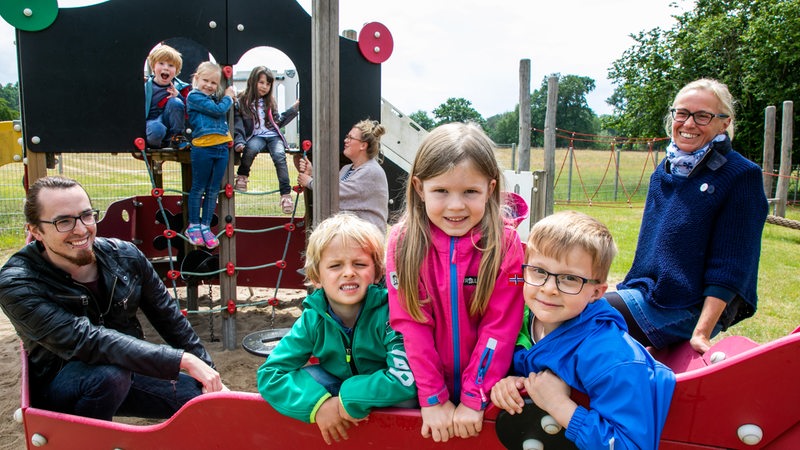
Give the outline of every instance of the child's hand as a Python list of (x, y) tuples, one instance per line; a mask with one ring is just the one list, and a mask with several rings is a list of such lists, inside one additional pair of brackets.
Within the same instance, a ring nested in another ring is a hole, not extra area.
[(490, 396), (492, 401), (495, 406), (504, 410), (512, 415), (522, 413), (524, 401), (519, 391), (524, 387), (524, 377), (510, 376), (499, 380), (492, 388)]
[(453, 427), (455, 436), (463, 438), (476, 437), (482, 429), (482, 424), (484, 413), (484, 411), (477, 411), (462, 404), (459, 404), (456, 408), (453, 417)]
[(243, 144), (237, 144), (235, 147), (235, 151), (238, 152), (243, 152), (245, 145)]
[(577, 404), (570, 398), (571, 389), (567, 384), (556, 375), (549, 370), (545, 370), (538, 373), (532, 373), (525, 379), (523, 384), (529, 395), (536, 405), (547, 412), (563, 427), (567, 427), (574, 412), (577, 408)]
[(361, 419), (357, 419), (353, 417), (345, 410), (341, 401), (338, 401), (338, 412), (340, 417), (349, 422), (357, 426), (359, 422), (366, 421), (368, 418), (368, 416)]
[(179, 93), (175, 87), (173, 86), (175, 85), (170, 84), (166, 89), (170, 97), (176, 97), (180, 94)]
[(321, 432), (323, 439), (329, 446), (333, 441), (337, 442), (348, 439), (347, 430), (350, 426), (350, 422), (342, 418), (339, 414), (339, 409), (338, 405), (339, 401), (338, 397), (330, 397), (320, 407), (316, 415), (316, 422)]
[(423, 421), (421, 433), (424, 438), (433, 438), (434, 442), (447, 442), (449, 438), (455, 436), (453, 428), (453, 417), (455, 410), (455, 406), (452, 402), (448, 401), (444, 404), (420, 408)]
[(224, 94), (226, 96), (228, 96), (232, 98), (233, 99), (235, 99), (236, 95), (236, 92), (234, 86), (229, 86), (225, 89)]

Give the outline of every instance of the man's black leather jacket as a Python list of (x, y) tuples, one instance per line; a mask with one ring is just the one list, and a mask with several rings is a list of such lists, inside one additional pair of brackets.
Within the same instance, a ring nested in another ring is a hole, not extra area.
[[(50, 383), (66, 361), (77, 360), (90, 364), (105, 364), (116, 365), (141, 374), (166, 379), (177, 379), (183, 351), (191, 352), (213, 367), (210, 356), (147, 259), (132, 243), (97, 237), (93, 245), (101, 278), (100, 286), (106, 298), (97, 298), (84, 286), (73, 281), (70, 275), (48, 262), (42, 255), (43, 247), (37, 242), (31, 243), (11, 257), (0, 271), (0, 305), (21, 338), (29, 359), (29, 376), (33, 388)], [(168, 345), (145, 342), (141, 325), (136, 315), (139, 308)]]

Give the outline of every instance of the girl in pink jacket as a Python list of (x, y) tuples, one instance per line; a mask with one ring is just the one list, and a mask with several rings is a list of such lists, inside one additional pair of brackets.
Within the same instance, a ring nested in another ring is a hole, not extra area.
[(416, 380), (423, 421), (421, 435), (443, 442), (454, 436), (465, 438), (477, 435), (481, 431), (484, 408), (488, 405), (491, 388), (509, 370), (516, 336), (520, 328), (523, 306), (521, 282), (522, 246), (517, 232), (505, 223), (502, 214), (500, 185), (502, 174), (493, 152), (494, 144), (477, 125), (453, 123), (435, 128), (426, 138), (416, 155), (407, 184), (405, 212), (400, 222), (392, 228), (388, 243), (387, 272), (391, 327), (403, 334), (410, 367)]

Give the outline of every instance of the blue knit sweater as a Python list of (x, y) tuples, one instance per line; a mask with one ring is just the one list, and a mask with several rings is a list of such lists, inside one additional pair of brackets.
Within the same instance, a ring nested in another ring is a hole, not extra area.
[(702, 303), (707, 295), (711, 295), (729, 302), (736, 296), (740, 296), (747, 305), (739, 311), (733, 323), (753, 315), (757, 306), (757, 281), (762, 232), (768, 209), (767, 201), (763, 189), (761, 168), (732, 149), (729, 138), (712, 144), (707, 155), (688, 177), (673, 176), (665, 166), (667, 162), (663, 160), (651, 177), (637, 248), (632, 266), (624, 281), (616, 289), (636, 289), (641, 291), (645, 300), (664, 308), (677, 309)]

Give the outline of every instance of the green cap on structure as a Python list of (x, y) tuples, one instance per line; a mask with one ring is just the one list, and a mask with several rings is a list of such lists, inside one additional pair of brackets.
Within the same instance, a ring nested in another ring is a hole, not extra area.
[(50, 26), (55, 20), (58, 13), (58, 5), (57, 0), (2, 0), (0, 3), (0, 16), (11, 25), (18, 29), (26, 31), (40, 31)]

